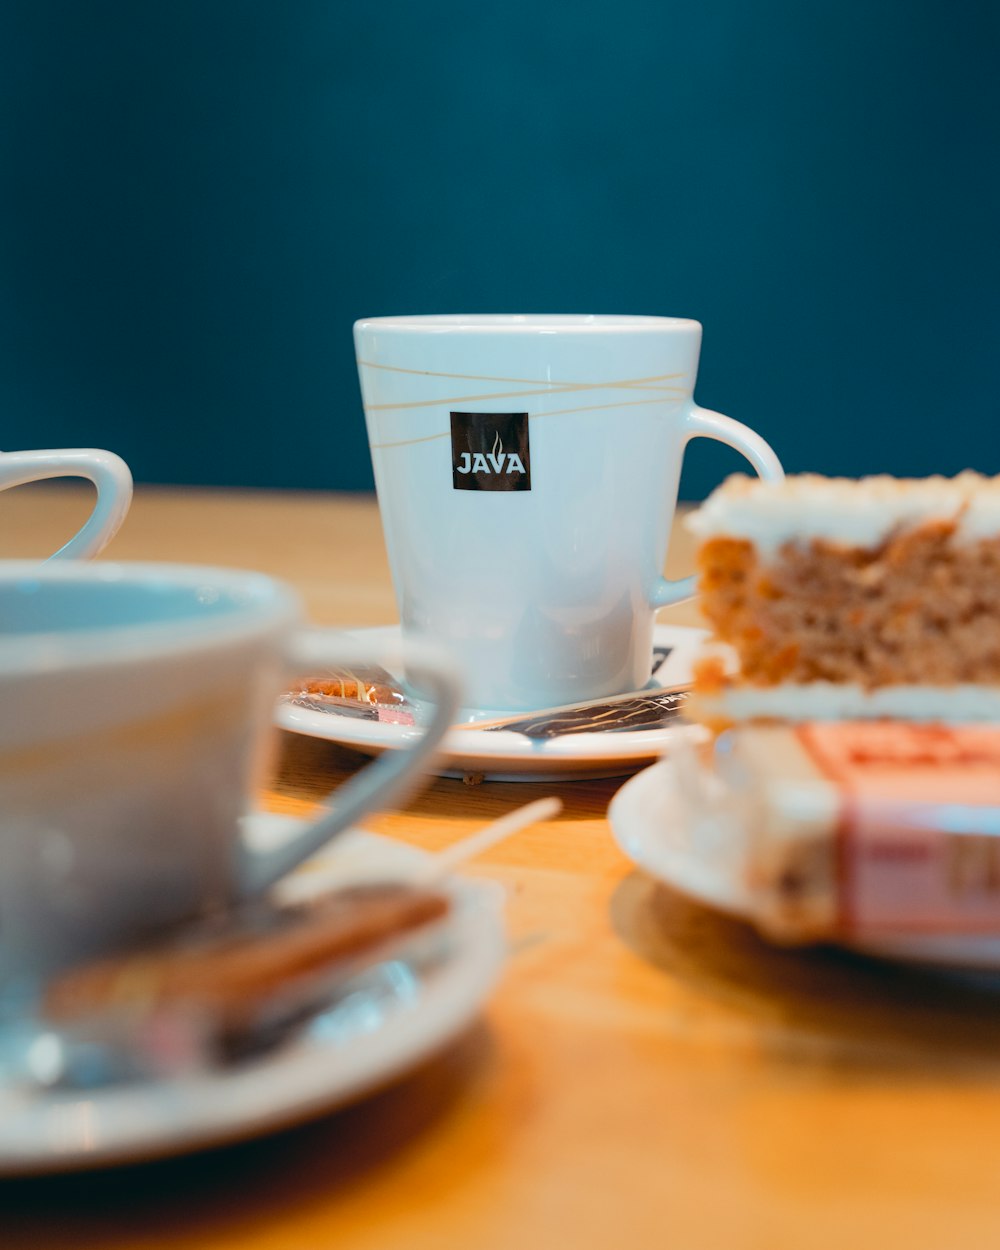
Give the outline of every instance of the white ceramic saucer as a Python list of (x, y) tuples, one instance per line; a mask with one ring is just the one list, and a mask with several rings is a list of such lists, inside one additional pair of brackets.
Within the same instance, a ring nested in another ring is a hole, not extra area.
[[(164, 1081), (117, 1085), (80, 1092), (0, 1089), (0, 1176), (67, 1171), (156, 1158), (250, 1137), (327, 1112), (358, 1099), (414, 1066), (457, 1035), (472, 1019), (495, 982), (505, 955), (501, 889), (492, 883), (452, 877), (453, 917), (444, 961), (416, 974), (404, 963), (376, 998), (354, 1004), (343, 1000), (329, 1014), (319, 1014), (306, 1030), (263, 1057), (225, 1069)], [(289, 879), (287, 894), (318, 893), (334, 884), (404, 875), (427, 858), (421, 852), (385, 839), (352, 830)], [(300, 822), (288, 817), (258, 815), (247, 821), (247, 836), (253, 843), (276, 843)]]
[[(512, 713), (464, 709), (461, 722), (444, 739), (438, 766), (439, 774), (477, 779), (539, 782), (623, 775), (662, 755), (677, 740), (696, 741), (704, 731), (680, 720), (667, 726), (633, 730), (578, 733), (540, 740), (509, 731), (485, 731), (469, 727), (477, 721), (490, 721)], [(329, 740), (369, 754), (404, 746), (417, 731), (409, 727), (365, 720), (279, 703), (275, 722), (285, 730)], [(708, 634), (704, 630), (683, 626), (657, 625), (654, 630), (654, 648), (669, 652), (654, 674), (649, 690), (690, 684), (694, 660)], [(350, 636), (377, 645), (389, 645), (399, 639), (398, 625), (353, 631)]]
[[(697, 839), (681, 817), (684, 808), (676, 793), (673, 764), (664, 759), (630, 779), (612, 799), (608, 815), (614, 835), (624, 854), (653, 877), (692, 899), (743, 919), (751, 919), (752, 907), (745, 880), (742, 848), (726, 829), (699, 829)], [(882, 958), (940, 968), (985, 972), (1000, 972), (1000, 936), (923, 935), (873, 939), (851, 944), (852, 949)]]

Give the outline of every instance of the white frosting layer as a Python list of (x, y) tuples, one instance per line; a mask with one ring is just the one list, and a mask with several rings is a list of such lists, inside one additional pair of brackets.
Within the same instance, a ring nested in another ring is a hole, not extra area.
[(799, 542), (820, 538), (849, 546), (870, 547), (879, 544), (893, 532), (929, 521), (956, 520), (960, 536), (970, 539), (1000, 534), (1000, 477), (988, 478), (969, 470), (953, 478), (899, 479), (885, 475), (860, 479), (828, 478), (812, 474), (790, 476), (779, 482), (768, 482), (742, 475), (731, 475), (684, 523), (699, 539), (721, 536), (746, 538), (768, 552), (790, 541)]
[(957, 684), (953, 686), (895, 685), (869, 690), (852, 683), (813, 682), (809, 683), (783, 683), (772, 687), (734, 686), (716, 695), (696, 695), (696, 715), (738, 721), (761, 719), (796, 721), (816, 720), (821, 721), (882, 718), (955, 724), (1000, 721), (1000, 686)]

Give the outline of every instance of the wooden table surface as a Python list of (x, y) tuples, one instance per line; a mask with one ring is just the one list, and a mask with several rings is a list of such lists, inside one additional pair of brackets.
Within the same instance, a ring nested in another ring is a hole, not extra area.
[[(689, 903), (635, 871), (611, 839), (604, 812), (622, 779), (531, 786), (492, 782), (474, 788), (442, 778), (401, 811), (373, 816), (368, 827), (426, 848), (439, 849), (530, 798), (557, 792), (566, 804), (561, 817), (493, 849), (473, 869), (507, 887), (511, 955), (503, 979), (475, 1027), (421, 1069), (361, 1104), (278, 1135), (187, 1158), (87, 1175), (0, 1183), (0, 1249), (222, 1247), (244, 1250), (424, 1250), (547, 1250), (631, 1247), (787, 1250), (988, 1246), (1000, 1236), (1000, 982), (961, 980), (871, 962), (834, 951), (790, 951), (768, 947), (747, 927)], [(249, 566), (282, 576), (298, 586), (315, 622), (358, 626), (392, 622), (395, 612), (374, 501), (365, 497), (139, 488), (131, 515), (106, 556)], [(0, 494), (0, 556), (45, 554), (70, 534), (89, 504), (84, 489), (38, 486)], [(279, 772), (265, 801), (276, 810), (305, 812), (363, 760), (329, 743), (285, 735)], [(677, 573), (690, 556), (678, 542)], [(694, 621), (690, 606), (671, 619)]]

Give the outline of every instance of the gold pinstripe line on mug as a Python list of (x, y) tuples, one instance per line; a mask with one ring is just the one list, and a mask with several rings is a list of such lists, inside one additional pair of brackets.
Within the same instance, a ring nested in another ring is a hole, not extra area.
[(408, 368), (367, 361), (357, 358), (356, 366), (417, 376), (434, 377), (463, 381), (470, 380), (510, 383), (519, 385), (573, 387), (588, 388), (620, 385), (629, 387), (662, 382), (687, 376), (685, 371), (612, 382), (582, 383), (557, 381), (552, 379), (541, 379), (443, 372)]
[[(528, 414), (530, 422), (547, 416), (562, 415), (630, 406), (658, 403), (681, 403), (686, 396), (680, 396), (662, 396), (604, 404), (578, 407), (541, 413)], [(371, 443), (371, 450), (380, 450), (413, 445), (450, 436), (450, 430), (437, 433), (393, 442)]]
[(619, 388), (629, 390), (652, 389), (657, 391), (658, 395), (668, 398), (676, 393), (686, 393), (686, 388), (679, 386), (657, 387), (643, 387), (625, 382), (548, 386), (538, 389), (488, 393), (442, 397), (428, 400), (399, 403), (367, 405), (367, 411), (396, 411), (430, 407), (448, 404), (488, 402), (501, 399), (516, 399), (541, 395), (550, 395)]

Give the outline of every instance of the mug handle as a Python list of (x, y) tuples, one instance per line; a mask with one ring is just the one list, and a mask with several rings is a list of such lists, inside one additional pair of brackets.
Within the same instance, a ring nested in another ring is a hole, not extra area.
[(114, 453), (97, 449), (55, 449), (0, 453), (0, 490), (41, 480), (59, 477), (81, 477), (90, 480), (97, 489), (97, 500), (88, 520), (75, 536), (49, 558), (87, 558), (95, 555), (107, 545), (121, 526), (131, 502), (133, 485), (131, 473), (126, 463)]
[[(746, 457), (763, 480), (782, 481), (785, 473), (774, 451), (763, 438), (748, 427), (722, 414), (692, 404), (685, 419), (684, 445), (694, 437), (705, 437), (724, 443), (738, 451)], [(697, 575), (676, 580), (658, 578), (649, 601), (652, 607), (658, 609), (692, 598), (696, 594)]]
[(433, 712), (419, 737), (407, 738), (407, 749), (389, 749), (337, 789), (333, 807), (289, 842), (268, 851), (244, 850), (237, 878), (238, 897), (245, 900), (259, 896), (335, 837), (350, 827), (377, 804), (381, 809), (399, 803), (435, 754), (440, 743), (453, 724), (460, 703), (461, 687), (455, 668), (443, 651), (425, 642), (402, 641), (394, 646), (378, 647), (349, 638), (304, 632), (292, 638), (288, 668), (299, 672), (325, 665), (336, 668), (358, 668), (375, 663), (390, 665), (403, 663), (407, 681), (422, 697), (433, 699)]

